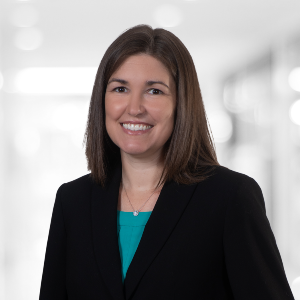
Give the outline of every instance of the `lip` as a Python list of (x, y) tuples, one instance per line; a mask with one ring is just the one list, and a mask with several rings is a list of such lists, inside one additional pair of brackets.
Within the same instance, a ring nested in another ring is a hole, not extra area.
[(126, 124), (144, 124), (150, 126), (152, 126), (152, 127), (145, 130), (132, 131), (123, 127), (123, 126), (121, 122), (120, 125), (123, 131), (128, 134), (131, 135), (142, 135), (147, 133), (151, 130), (152, 130), (153, 127), (154, 126), (143, 122), (123, 122)]
[(128, 124), (141, 124), (149, 126), (153, 126), (154, 125), (145, 122), (137, 121), (126, 121), (119, 123), (121, 124), (125, 124), (123, 123)]

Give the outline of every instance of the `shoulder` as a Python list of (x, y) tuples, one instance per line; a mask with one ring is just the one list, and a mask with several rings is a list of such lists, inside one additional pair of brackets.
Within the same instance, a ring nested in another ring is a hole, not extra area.
[(259, 187), (258, 183), (255, 180), (255, 179), (247, 175), (233, 170), (223, 166), (214, 166), (210, 174), (209, 180), (212, 184), (216, 184), (221, 188), (226, 188), (226, 187), (232, 190), (232, 189), (237, 191), (238, 189), (249, 186), (250, 187)]
[(265, 205), (263, 195), (261, 188), (255, 179), (247, 175), (230, 169), (223, 166), (218, 166), (213, 170), (213, 175), (209, 178), (210, 182), (209, 184), (213, 187), (217, 196), (223, 198), (221, 199), (227, 198), (226, 204), (230, 207), (250, 207), (254, 206), (265, 211)]
[(89, 173), (73, 180), (62, 184), (61, 185), (58, 189), (57, 193), (59, 194), (63, 202), (68, 202), (69, 199), (72, 199), (72, 203), (76, 199), (84, 198), (91, 193), (92, 187), (94, 183), (93, 182), (91, 177)]
[(209, 173), (209, 177), (202, 182), (198, 183), (198, 192), (202, 191), (208, 196), (213, 199), (223, 199), (218, 201), (220, 201), (223, 203), (229, 204), (235, 201), (240, 202), (248, 202), (255, 198), (260, 202), (263, 197), (261, 189), (259, 185), (254, 178), (242, 173), (233, 170), (223, 166), (214, 166)]
[(91, 202), (90, 200), (92, 196), (94, 183), (89, 173), (85, 175), (60, 185), (57, 191), (54, 206), (57, 212), (59, 209), (64, 220), (67, 232), (72, 232), (78, 224), (83, 225), (85, 221), (83, 220), (88, 220), (90, 209)]

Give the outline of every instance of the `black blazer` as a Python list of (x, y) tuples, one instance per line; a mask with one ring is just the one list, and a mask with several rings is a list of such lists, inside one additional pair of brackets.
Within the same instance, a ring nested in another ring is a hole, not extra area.
[(123, 286), (121, 272), (121, 262), (117, 234), (117, 203), (122, 170), (119, 164), (105, 190), (92, 181), (89, 174), (60, 186), (57, 192), (50, 227), (40, 291), (40, 300), (148, 300), (186, 299), (191, 300), (225, 299), (250, 300), (283, 300), (294, 299), (287, 280), (281, 258), (266, 213), (262, 191), (255, 180), (245, 175), (220, 166), (216, 167), (210, 177), (201, 183), (190, 185), (179, 185), (172, 181), (165, 183), (151, 215), (145, 227), (143, 235), (134, 257), (130, 265)]

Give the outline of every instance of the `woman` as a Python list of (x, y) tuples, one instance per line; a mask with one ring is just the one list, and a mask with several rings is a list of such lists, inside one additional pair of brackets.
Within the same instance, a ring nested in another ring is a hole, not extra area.
[(208, 129), (205, 111), (195, 68), (189, 52), (175, 35), (163, 29), (153, 29), (149, 26), (141, 25), (127, 30), (115, 40), (105, 53), (97, 72), (90, 105), (86, 134), (86, 154), (90, 173), (73, 181), (61, 185), (57, 192), (49, 233), (39, 300), (148, 299), (241, 299), (285, 300), (293, 299), (275, 239), (266, 216), (265, 204), (260, 187), (252, 178), (219, 165)]

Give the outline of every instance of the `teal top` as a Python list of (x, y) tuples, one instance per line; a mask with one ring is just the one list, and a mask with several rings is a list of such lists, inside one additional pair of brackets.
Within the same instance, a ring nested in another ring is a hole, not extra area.
[(123, 283), (129, 266), (133, 258), (138, 246), (140, 241), (146, 224), (152, 212), (153, 211), (143, 212), (139, 212), (138, 216), (134, 216), (132, 212), (126, 212), (117, 210), (117, 224), (118, 238), (119, 250), (121, 259), (122, 267), (122, 281)]

